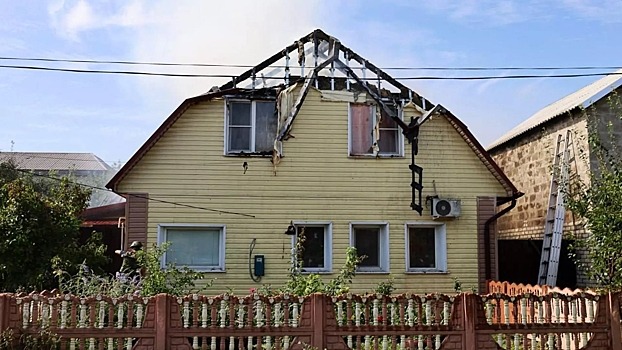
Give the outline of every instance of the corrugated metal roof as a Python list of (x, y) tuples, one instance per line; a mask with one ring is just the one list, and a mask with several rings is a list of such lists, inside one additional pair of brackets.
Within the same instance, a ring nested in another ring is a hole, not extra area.
[(32, 170), (50, 170), (59, 171), (63, 170), (78, 171), (108, 171), (113, 169), (97, 156), (91, 153), (66, 153), (44, 152), (0, 152), (0, 162), (12, 160), (19, 169)]
[(552, 119), (575, 108), (580, 107), (586, 108), (604, 97), (617, 88), (622, 84), (622, 69), (621, 69), (596, 81), (593, 83), (580, 89), (549, 105), (538, 111), (530, 117), (502, 136), (487, 147), (488, 150), (495, 148)]

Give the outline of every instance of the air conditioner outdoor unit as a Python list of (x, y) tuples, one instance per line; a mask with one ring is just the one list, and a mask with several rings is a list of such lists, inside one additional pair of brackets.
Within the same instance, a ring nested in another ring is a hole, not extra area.
[(432, 203), (432, 215), (434, 219), (443, 218), (454, 218), (460, 216), (461, 206), (460, 200), (454, 200), (437, 198), (433, 198)]

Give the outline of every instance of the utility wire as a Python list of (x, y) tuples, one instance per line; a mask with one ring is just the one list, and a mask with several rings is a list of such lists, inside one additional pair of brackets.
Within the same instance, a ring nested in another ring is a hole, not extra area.
[(108, 74), (115, 74), (138, 75), (157, 76), (180, 77), (194, 77), (217, 78), (233, 78), (237, 75), (202, 74), (194, 74), (172, 73), (159, 73), (153, 72), (131, 71), (119, 71), (97, 70), (80, 69), (58, 68), (34, 66), (6, 65), (0, 65), (0, 68), (15, 69), (31, 70), (54, 71), (62, 72), (83, 73)]
[[(237, 215), (247, 217), (255, 218), (255, 216), (250, 214), (236, 212), (209, 208), (203, 207), (182, 203), (158, 199), (145, 196), (137, 194), (128, 193), (124, 193), (124, 195), (128, 195), (136, 198), (140, 198), (156, 202), (190, 208), (225, 214)], [(39, 177), (54, 180), (59, 182), (64, 180), (63, 179), (47, 175), (34, 173), (30, 171), (22, 169), (14, 169), (17, 171)], [(71, 184), (88, 188), (92, 189), (105, 191), (108, 192), (113, 192), (106, 188), (75, 182), (76, 181), (66, 180)]]
[[(236, 75), (214, 74), (197, 74), (175, 73), (161, 73), (153, 72), (131, 71), (90, 70), (86, 69), (53, 68), (49, 67), (31, 66), (4, 65), (0, 65), (0, 68), (32, 70), (53, 71), (79, 73), (108, 74), (142, 75), (151, 76), (181, 77), (204, 78), (227, 78), (232, 79), (237, 77)], [(560, 74), (542, 74), (508, 75), (486, 76), (457, 76), (453, 77), (429, 76), (394, 77), (397, 80), (490, 80), (513, 79), (548, 78), (565, 78), (588, 77), (615, 75), (622, 75), (622, 73), (614, 72), (602, 72), (598, 73), (582, 73)], [(258, 77), (255, 79), (278, 80), (285, 79), (285, 76), (273, 76), (269, 77)], [(370, 80), (374, 81), (378, 79), (377, 77), (359, 78), (362, 80)], [(299, 78), (302, 80), (307, 78)]]
[[(70, 158), (65, 157), (43, 156), (35, 155), (33, 156), (29, 156), (23, 159), (24, 160), (48, 159), (74, 161), (81, 162), (98, 162), (94, 159), (90, 159)], [(34, 153), (32, 152), (6, 151), (0, 151), (0, 158), (4, 155), (8, 155), (7, 159), (12, 160), (17, 160), (9, 153)], [(103, 160), (106, 164), (111, 163), (119, 163), (123, 164), (127, 162), (116, 161)], [(94, 170), (96, 169), (91, 169)]]
[[(182, 63), (160, 62), (138, 61), (116, 60), (63, 59), (51, 58), (15, 57), (0, 57), (0, 60), (31, 61), (38, 62), (86, 63), (101, 64), (135, 65), (156, 66), (193, 67), (214, 67), (237, 68), (251, 68), (255, 67), (254, 65), (234, 64), (196, 63)], [(557, 66), (549, 67), (536, 66), (534, 67), (378, 67), (384, 70), (429, 70), (452, 71), (482, 71), (505, 70), (615, 70), (622, 69), (622, 66), (575, 66), (561, 67)], [(285, 65), (270, 65), (271, 68), (285, 68)], [(314, 68), (314, 66), (304, 66), (304, 68)], [(291, 67), (301, 67), (297, 65)], [(354, 69), (359, 67), (350, 67)]]

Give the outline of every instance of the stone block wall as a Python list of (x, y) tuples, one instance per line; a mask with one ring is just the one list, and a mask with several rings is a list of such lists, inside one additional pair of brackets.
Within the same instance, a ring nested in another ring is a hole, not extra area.
[[(501, 148), (493, 150), (491, 154), (497, 163), (519, 190), (525, 194), (517, 203), (516, 207), (498, 220), (498, 239), (504, 240), (521, 239), (542, 239), (549, 197), (557, 135), (562, 134), (565, 138), (567, 130), (571, 130), (573, 141), (573, 149), (571, 153), (575, 155), (575, 161), (571, 163), (571, 173), (587, 181), (589, 170), (589, 151), (587, 141), (587, 121), (584, 115), (579, 112), (562, 117), (540, 126)], [(584, 233), (584, 228), (579, 218), (566, 210), (564, 234), (572, 233), (579, 236)], [(590, 284), (583, 270), (577, 269), (577, 285), (585, 287)], [(580, 251), (576, 253), (581, 257), (585, 257), (585, 252)]]
[[(569, 115), (568, 117), (558, 118), (523, 135), (519, 139), (491, 152), (493, 158), (518, 189), (525, 194), (517, 203), (516, 208), (500, 218), (498, 224), (499, 239), (542, 239), (550, 191), (555, 144), (558, 134), (566, 135), (566, 130), (571, 130), (572, 134), (575, 153), (579, 153), (578, 148), (587, 151), (587, 144), (585, 138), (587, 134), (587, 126), (586, 119), (580, 115)], [(589, 168), (586, 161), (577, 157), (572, 167), (572, 172), (585, 177)], [(580, 225), (571, 213), (567, 211), (565, 222), (566, 230), (572, 232)]]

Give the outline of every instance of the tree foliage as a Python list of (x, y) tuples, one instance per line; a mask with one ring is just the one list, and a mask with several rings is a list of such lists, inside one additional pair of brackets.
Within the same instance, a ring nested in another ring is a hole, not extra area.
[(577, 259), (578, 264), (583, 267), (589, 278), (602, 287), (614, 290), (622, 290), (622, 158), (618, 151), (620, 141), (616, 136), (616, 129), (620, 128), (622, 117), (622, 110), (619, 96), (615, 93), (609, 96), (609, 118), (605, 118), (597, 113), (595, 109), (584, 110), (589, 126), (587, 139), (589, 147), (589, 152), (580, 152), (586, 156), (591, 165), (588, 180), (576, 179), (570, 183), (568, 196), (566, 198), (568, 208), (584, 219), (584, 224), (589, 233), (581, 237), (576, 237), (576, 247), (584, 250), (587, 254), (585, 261)]
[(57, 181), (41, 178), (19, 171), (13, 163), (0, 163), (0, 291), (13, 291), (21, 289), (34, 290), (48, 289), (55, 287), (54, 270), (59, 269), (76, 271), (80, 263), (84, 262), (94, 267), (102, 266), (106, 261), (105, 248), (98, 240), (98, 235), (93, 236), (86, 244), (80, 244), (79, 239), (80, 215), (89, 201), (90, 191), (73, 183), (66, 178)]

